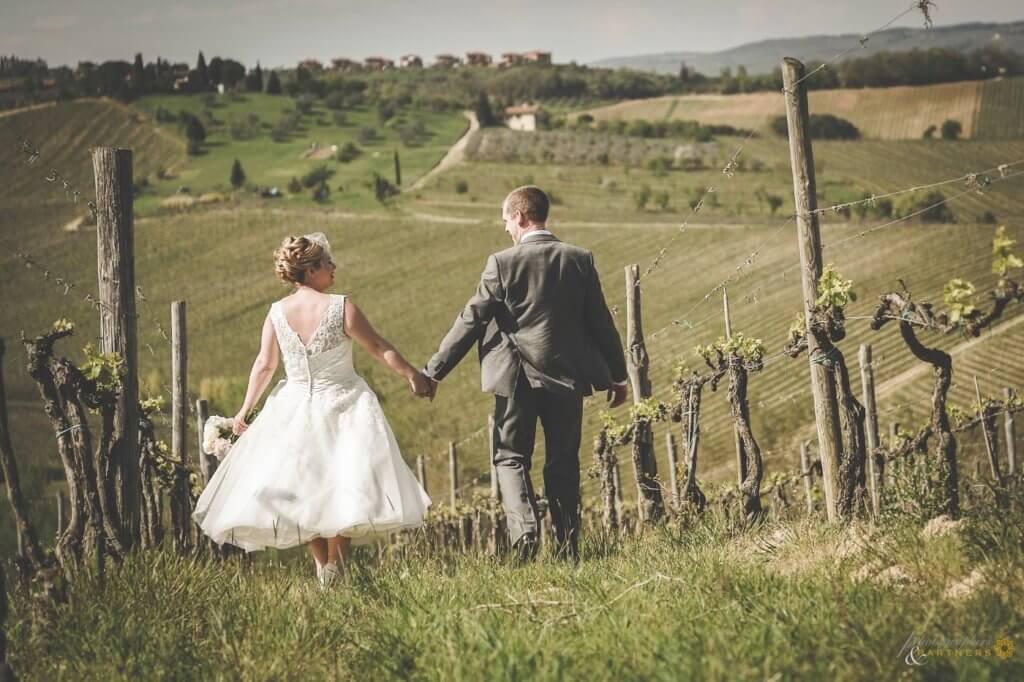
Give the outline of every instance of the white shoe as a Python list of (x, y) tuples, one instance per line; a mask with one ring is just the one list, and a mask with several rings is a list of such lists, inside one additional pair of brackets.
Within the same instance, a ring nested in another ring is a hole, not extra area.
[(319, 582), (321, 590), (328, 590), (332, 585), (340, 576), (340, 572), (336, 564), (330, 563), (324, 565), (319, 576)]

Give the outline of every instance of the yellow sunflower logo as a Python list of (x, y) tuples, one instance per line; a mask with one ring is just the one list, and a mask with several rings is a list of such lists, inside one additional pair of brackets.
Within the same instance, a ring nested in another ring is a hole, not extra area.
[(1003, 637), (995, 642), (994, 650), (997, 656), (1003, 659), (1007, 659), (1013, 655), (1015, 651), (1015, 647), (1013, 641), (1007, 637)]

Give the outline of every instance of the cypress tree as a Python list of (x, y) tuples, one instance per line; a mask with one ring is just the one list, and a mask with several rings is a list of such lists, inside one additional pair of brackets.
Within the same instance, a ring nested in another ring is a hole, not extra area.
[(240, 188), (244, 184), (246, 177), (245, 173), (239, 160), (236, 157), (232, 166), (230, 178), (231, 185), (236, 189)]

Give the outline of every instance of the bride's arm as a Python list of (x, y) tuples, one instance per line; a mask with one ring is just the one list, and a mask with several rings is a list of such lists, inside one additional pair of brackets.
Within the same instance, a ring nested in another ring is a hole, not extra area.
[(264, 322), (261, 334), (261, 347), (252, 367), (250, 375), (246, 394), (242, 407), (234, 419), (233, 431), (237, 434), (244, 432), (248, 426), (245, 422), (245, 418), (257, 403), (271, 380), (278, 366), (280, 353), (272, 320), (268, 314)]
[(345, 332), (361, 346), (376, 360), (407, 380), (411, 391), (419, 396), (431, 393), (431, 388), (422, 373), (409, 364), (392, 344), (377, 333), (359, 307), (350, 299), (345, 300)]

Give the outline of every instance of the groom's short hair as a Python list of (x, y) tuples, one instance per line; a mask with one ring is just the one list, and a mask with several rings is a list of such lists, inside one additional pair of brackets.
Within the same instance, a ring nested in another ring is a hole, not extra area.
[(550, 204), (548, 196), (537, 186), (529, 185), (519, 187), (511, 191), (505, 200), (506, 212), (510, 215), (519, 210), (530, 222), (541, 224), (547, 222)]

